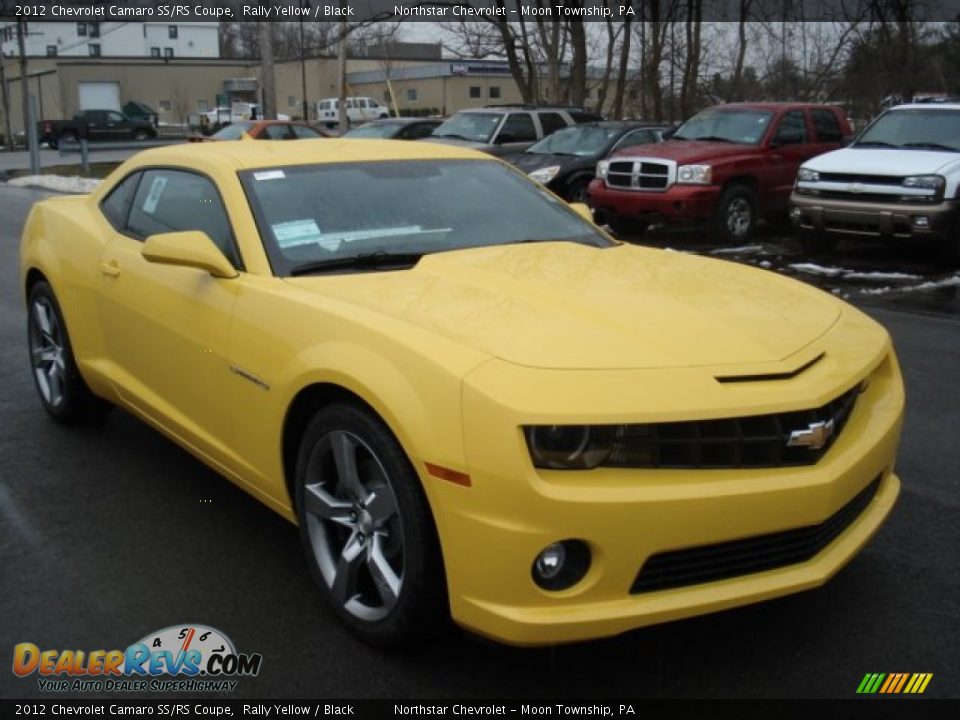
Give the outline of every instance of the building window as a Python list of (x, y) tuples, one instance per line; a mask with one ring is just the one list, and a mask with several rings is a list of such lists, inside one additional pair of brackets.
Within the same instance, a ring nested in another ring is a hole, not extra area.
[(101, 57), (101, 45), (92, 43), (88, 45), (89, 53), (89, 57)]
[(209, 112), (210, 109), (208, 100), (197, 100), (197, 111), (202, 113)]
[(168, 26), (168, 35), (169, 39), (178, 39), (178, 28), (176, 25)]
[(170, 112), (172, 107), (171, 100), (160, 100), (158, 103), (160, 110), (166, 112)]
[(57, 57), (57, 45), (46, 45), (46, 55), (49, 57)]
[(159, 47), (151, 47), (150, 50), (150, 56), (156, 58), (162, 57), (161, 56), (161, 52)]
[(469, 97), (473, 99), (477, 99), (481, 98), (482, 94), (480, 86), (469, 86)]
[(166, 47), (168, 48), (164, 48), (164, 53), (163, 53), (165, 58), (170, 58), (174, 57), (174, 53), (173, 48), (172, 48)]
[(77, 35), (80, 37), (87, 37), (87, 24), (83, 22), (79, 22), (81, 23), (77, 23)]
[(490, 100), (491, 99), (499, 99), (501, 96), (501, 88), (498, 86), (491, 86), (488, 90)]
[(94, 38), (100, 38), (100, 22), (95, 22), (93, 23), (88, 23), (89, 37)]
[(406, 97), (407, 101), (417, 101), (417, 89), (411, 88), (406, 90)]

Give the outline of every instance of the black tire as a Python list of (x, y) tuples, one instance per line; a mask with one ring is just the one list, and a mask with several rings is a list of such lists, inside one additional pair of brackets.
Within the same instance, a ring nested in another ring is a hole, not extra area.
[(364, 406), (341, 402), (321, 409), (309, 424), (301, 442), (296, 465), (295, 506), (309, 571), (339, 618), (353, 633), (370, 644), (385, 647), (402, 647), (428, 639), (449, 626), (449, 607), (441, 554), (432, 515), (418, 477), (400, 445), (382, 421)]
[(135, 141), (143, 141), (151, 138), (151, 135), (148, 131), (141, 129), (134, 131), (132, 138)]
[(47, 140), (48, 147), (51, 149), (56, 150), (58, 149), (58, 139), (56, 138), (51, 137), (51, 138)]
[(750, 238), (756, 230), (758, 218), (758, 207), (756, 195), (751, 188), (741, 184), (732, 184), (722, 191), (713, 222), (713, 235), (716, 241), (726, 244), (738, 244), (744, 242)]
[(806, 229), (802, 229), (798, 231), (798, 238), (803, 249), (807, 254), (814, 255), (820, 255), (834, 250), (837, 246), (838, 242), (838, 238), (821, 231)]
[(76, 364), (66, 325), (57, 299), (48, 283), (41, 280), (32, 287), (28, 300), (28, 347), (34, 384), (42, 404), (51, 417), (59, 423), (68, 424), (100, 423), (112, 407), (109, 403), (93, 394), (82, 377)]
[(588, 199), (587, 190), (592, 178), (586, 177), (581, 177), (572, 181), (567, 187), (564, 193), (565, 200), (572, 203), (576, 202), (583, 203), (587, 203)]

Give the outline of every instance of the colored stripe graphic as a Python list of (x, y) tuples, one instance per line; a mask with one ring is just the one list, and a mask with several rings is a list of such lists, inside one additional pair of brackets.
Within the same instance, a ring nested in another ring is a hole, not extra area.
[(856, 690), (856, 694), (922, 694), (932, 679), (933, 673), (866, 673), (861, 680)]

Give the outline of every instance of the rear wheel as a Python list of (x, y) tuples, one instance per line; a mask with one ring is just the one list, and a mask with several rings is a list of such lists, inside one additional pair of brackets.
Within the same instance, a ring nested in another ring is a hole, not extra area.
[(379, 418), (356, 404), (335, 404), (318, 411), (303, 436), (296, 467), (296, 506), (301, 538), (311, 573), (321, 587), (335, 612), (351, 631), (370, 643), (385, 646), (404, 646), (445, 628), (449, 613), (441, 556), (432, 517), (417, 476), (399, 444)]
[(756, 229), (757, 221), (757, 202), (755, 193), (747, 186), (739, 184), (733, 184), (726, 188), (721, 195), (714, 220), (714, 235), (717, 240), (726, 244), (733, 244), (743, 242), (750, 238)]
[(58, 301), (48, 283), (42, 281), (35, 284), (31, 290), (28, 302), (28, 346), (34, 383), (42, 404), (47, 411), (56, 421), (66, 424), (73, 424), (89, 421), (101, 421), (111, 406), (107, 402), (93, 395), (80, 374), (76, 365), (68, 333)]

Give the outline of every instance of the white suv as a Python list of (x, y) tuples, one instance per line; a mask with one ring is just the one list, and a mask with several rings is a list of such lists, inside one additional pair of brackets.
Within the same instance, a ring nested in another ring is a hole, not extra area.
[[(352, 124), (391, 117), (388, 108), (370, 97), (347, 97), (344, 102), (348, 121)], [(339, 98), (328, 98), (317, 101), (317, 112), (318, 122), (332, 126), (339, 123)]]
[(874, 120), (849, 147), (817, 156), (800, 166), (791, 200), (791, 218), (807, 251), (816, 252), (831, 249), (839, 238), (931, 238), (938, 242), (947, 261), (960, 264), (960, 104), (909, 104), (891, 108)]

